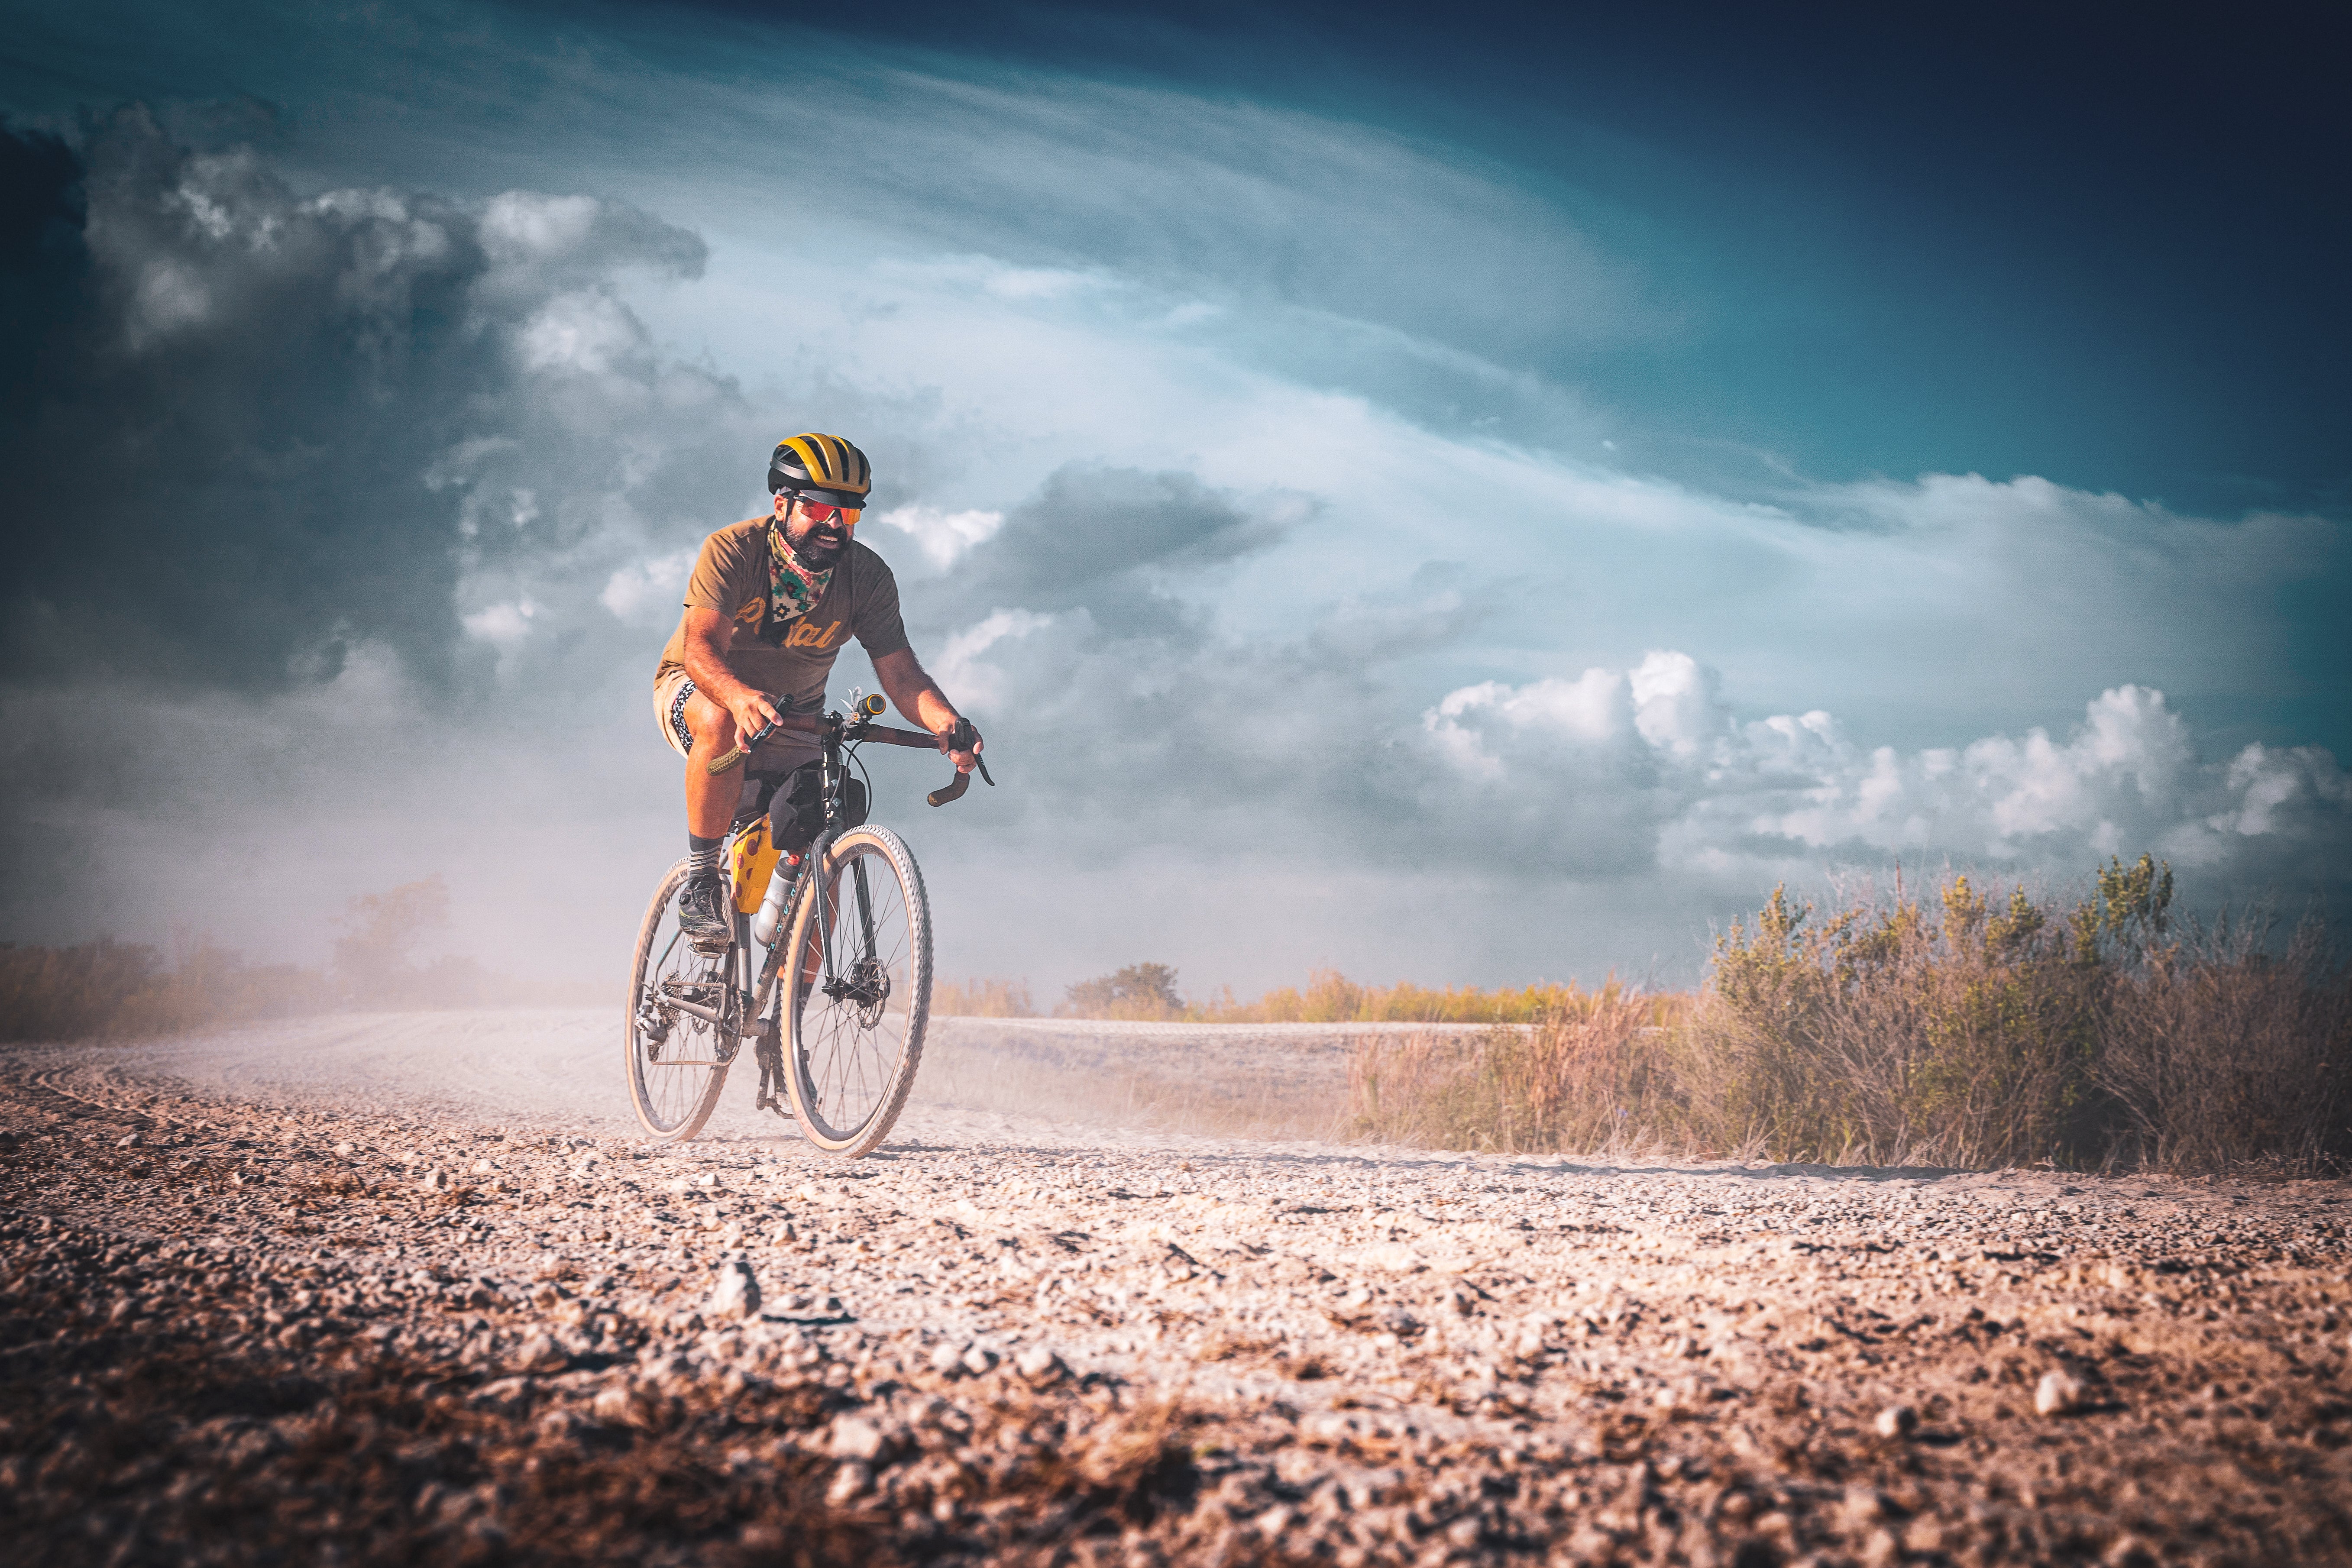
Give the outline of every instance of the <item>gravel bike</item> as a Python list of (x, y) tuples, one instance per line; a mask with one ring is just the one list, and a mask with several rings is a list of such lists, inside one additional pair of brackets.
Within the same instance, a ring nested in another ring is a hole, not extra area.
[[(971, 744), (968, 721), (947, 738), (876, 724), (884, 700), (853, 695), (849, 714), (784, 715), (708, 766), (717, 775), (748, 757), (778, 727), (815, 735), (821, 755), (806, 773), (749, 775), (759, 788), (733, 824), (727, 860), (733, 898), (732, 935), (724, 947), (700, 951), (679, 928), (677, 905), (688, 868), (680, 858), (657, 885), (638, 932), (625, 1023), (625, 1069), (631, 1101), (645, 1129), (661, 1142), (685, 1142), (704, 1128), (743, 1044), (751, 1041), (760, 1072), (759, 1108), (792, 1115), (808, 1142), (831, 1153), (856, 1158), (879, 1146), (905, 1106), (919, 1063), (932, 984), (930, 916), (920, 872), (898, 834), (864, 820), (866, 792), (850, 772), (862, 744), (878, 743), (937, 751)], [(785, 801), (813, 834), (797, 852), (782, 844), (771, 812), (786, 780), (814, 775), (814, 792), (796, 784)], [(961, 797), (971, 778), (963, 773), (925, 798), (935, 807)]]

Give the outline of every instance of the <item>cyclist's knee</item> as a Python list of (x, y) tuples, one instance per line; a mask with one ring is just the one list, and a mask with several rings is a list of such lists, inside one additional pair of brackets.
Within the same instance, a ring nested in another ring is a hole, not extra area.
[(730, 712), (698, 691), (688, 701), (683, 713), (687, 725), (698, 743), (709, 742), (720, 751), (730, 749), (736, 744), (735, 723)]

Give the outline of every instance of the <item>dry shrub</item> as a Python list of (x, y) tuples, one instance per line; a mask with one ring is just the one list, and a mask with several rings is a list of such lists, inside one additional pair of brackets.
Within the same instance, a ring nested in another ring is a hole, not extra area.
[(929, 1013), (944, 1016), (1029, 1017), (1036, 1015), (1026, 980), (976, 978), (961, 982), (942, 981), (934, 984)]
[(2095, 1142), (2100, 1108), (2095, 1081), (2100, 974), (2020, 888), (1999, 913), (1960, 876), (1942, 886), (1940, 921), (1916, 901), (1859, 902), (1809, 928), (1811, 906), (1793, 910), (1777, 889), (1751, 931), (1738, 923), (1718, 944), (1704, 1003), (1691, 1026), (1690, 1056), (1713, 1070), (1692, 1074), (1692, 1130), (1720, 1145), (1752, 1140), (1775, 1155), (1885, 1164), (1916, 1161), (1970, 1165), (2032, 1162)]
[(1778, 1157), (1987, 1165), (2042, 1161), (2080, 1169), (2124, 1162), (2206, 1171), (2256, 1162), (2303, 1169), (2341, 1165), (2352, 1150), (2352, 990), (2319, 922), (2306, 922), (2280, 951), (2267, 921), (2174, 930), (2170, 868), (2146, 857), (2097, 870), (2092, 894), (2063, 912), (2016, 888), (1998, 909), (1962, 876), (1947, 877), (1932, 910), (1918, 900), (1861, 899), (1821, 923), (1775, 892), (1750, 931), (1738, 924), (1719, 944), (1687, 1056), (1713, 1069), (1692, 1077), (1692, 1131), (1717, 1145), (1751, 1138)]
[(165, 1033), (216, 1022), (283, 1016), (325, 1007), (331, 998), (322, 975), (287, 965), (247, 965), (236, 953), (202, 942), (169, 971), (153, 947), (101, 940), (71, 948), (0, 948), (0, 1040), (43, 1040), (131, 1037)]
[(1637, 1141), (1678, 1130), (1684, 1119), (1676, 1100), (1669, 1031), (1650, 1021), (1661, 1013), (1660, 999), (1620, 987), (1614, 981), (1529, 1027), (1498, 1026), (1467, 1037), (1433, 1033), (1370, 1037), (1359, 1047), (1349, 1067), (1351, 1122), (1358, 1135), (1381, 1142), (1519, 1152), (1587, 1149)]
[(1177, 972), (1172, 966), (1153, 963), (1140, 963), (1066, 987), (1065, 1000), (1055, 1007), (1056, 1016), (1097, 1020), (1169, 1021), (1183, 1017), (1187, 1009), (1176, 989)]
[(2210, 1170), (2264, 1163), (2296, 1169), (2340, 1167), (2352, 1158), (2352, 976), (2316, 919), (2305, 921), (2279, 945), (2271, 921), (2258, 918), (2191, 930), (2179, 944), (2151, 947), (2112, 993), (2101, 1022), (2099, 1079), (2118, 1112), (2115, 1154), (2167, 1170)]

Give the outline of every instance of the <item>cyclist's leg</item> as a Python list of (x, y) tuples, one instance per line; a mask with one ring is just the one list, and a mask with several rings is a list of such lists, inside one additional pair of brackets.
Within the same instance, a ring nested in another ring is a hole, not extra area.
[(719, 856), (743, 787), (744, 771), (738, 765), (713, 778), (706, 764), (734, 747), (734, 723), (726, 710), (698, 691), (683, 670), (675, 670), (656, 685), (655, 714), (667, 744), (685, 758), (685, 791), (688, 809), (689, 874), (678, 895), (679, 921), (695, 944), (705, 949), (730, 941), (733, 928)]
[(698, 691), (688, 691), (682, 710), (683, 723), (693, 738), (685, 774), (689, 833), (704, 838), (724, 837), (731, 826), (741, 795), (743, 771), (741, 763), (713, 776), (707, 764), (737, 746), (736, 726), (730, 713)]

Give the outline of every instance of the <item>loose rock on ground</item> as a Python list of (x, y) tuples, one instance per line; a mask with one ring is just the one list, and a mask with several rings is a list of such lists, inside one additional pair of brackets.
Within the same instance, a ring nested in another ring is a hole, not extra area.
[(2352, 1560), (2343, 1185), (1486, 1156), (925, 1123), (872, 1161), (835, 1163), (783, 1137), (661, 1148), (541, 1121), (284, 1100), (22, 1050), (0, 1058), (0, 1481), (13, 1539), (47, 1563), (310, 1561), (1666, 1563), (2330, 1562)]

